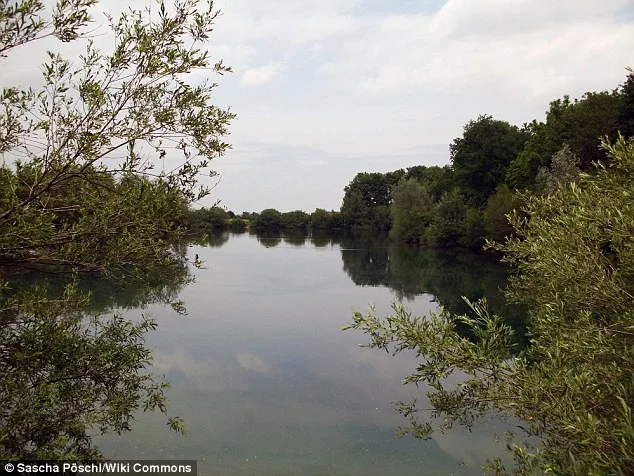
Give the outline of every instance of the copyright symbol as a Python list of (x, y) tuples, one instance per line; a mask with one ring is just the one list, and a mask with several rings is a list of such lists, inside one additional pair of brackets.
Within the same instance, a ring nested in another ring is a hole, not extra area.
[(5, 471), (11, 473), (9, 472), (13, 472), (14, 468), (14, 465), (10, 463), (7, 463), (4, 467)]

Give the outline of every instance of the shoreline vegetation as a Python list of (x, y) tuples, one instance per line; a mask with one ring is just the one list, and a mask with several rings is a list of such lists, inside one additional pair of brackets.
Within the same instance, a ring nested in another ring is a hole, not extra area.
[(588, 92), (579, 99), (571, 100), (568, 96), (551, 102), (544, 122), (533, 121), (518, 127), (484, 114), (465, 125), (462, 136), (455, 139), (449, 147), (451, 163), (443, 167), (417, 165), (389, 172), (360, 172), (346, 185), (340, 211), (317, 208), (312, 214), (301, 210), (282, 212), (272, 208), (256, 212), (235, 213), (218, 206), (187, 211), (182, 224), (190, 231), (197, 232), (223, 229), (260, 231), (359, 230), (388, 233), (391, 239), (398, 242), (431, 247), (481, 249), (487, 240), (499, 242), (515, 234), (507, 218), (508, 214), (525, 206), (529, 197), (550, 195), (573, 181), (578, 181), (582, 173), (594, 173), (596, 163), (611, 164), (599, 145), (603, 138), (612, 143), (617, 139), (619, 132), (626, 138), (634, 134), (634, 73), (629, 72), (625, 82), (612, 91)]

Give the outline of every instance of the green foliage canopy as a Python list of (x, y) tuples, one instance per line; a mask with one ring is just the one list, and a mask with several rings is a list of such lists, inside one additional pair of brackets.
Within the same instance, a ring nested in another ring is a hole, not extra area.
[(483, 115), (465, 125), (462, 137), (456, 138), (450, 146), (450, 157), (454, 174), (455, 182), (466, 199), (469, 205), (483, 207), (490, 196), (504, 179), (507, 167), (523, 148), (526, 136), (524, 132), (504, 121), (495, 120), (490, 116)]

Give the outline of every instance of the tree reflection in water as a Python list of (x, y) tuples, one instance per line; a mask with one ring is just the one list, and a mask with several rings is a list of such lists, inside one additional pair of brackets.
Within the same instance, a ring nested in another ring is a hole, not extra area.
[[(165, 392), (168, 384), (155, 378), (147, 370), (152, 360), (151, 350), (145, 346), (145, 335), (156, 328), (155, 322), (147, 315), (133, 322), (121, 316), (120, 309), (143, 307), (152, 302), (171, 303), (176, 310), (182, 309), (182, 304), (175, 300), (181, 289), (191, 279), (184, 258), (180, 263), (142, 281), (131, 275), (114, 281), (92, 276), (73, 277), (50, 270), (30, 271), (0, 270), (3, 286), (0, 302), (0, 456), (4, 459), (93, 459), (101, 457), (99, 451), (92, 442), (90, 434), (129, 431), (135, 413), (139, 410), (159, 410), (167, 415)], [(183, 430), (180, 419), (167, 416), (167, 422), (174, 430)]]

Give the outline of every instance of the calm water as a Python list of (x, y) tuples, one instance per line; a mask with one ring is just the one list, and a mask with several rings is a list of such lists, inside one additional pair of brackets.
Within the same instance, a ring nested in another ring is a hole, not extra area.
[(357, 346), (366, 341), (364, 334), (340, 330), (350, 319), (353, 309), (363, 310), (374, 304), (381, 315), (389, 311), (391, 302), (402, 300), (418, 314), (434, 310), (439, 303), (453, 310), (464, 310), (460, 295), (478, 298), (485, 293), (492, 298), (492, 306), (503, 306), (499, 289), (505, 282), (505, 270), (492, 259), (475, 255), (446, 253), (396, 246), (372, 238), (287, 238), (224, 234), (210, 239), (206, 246), (190, 246), (189, 253), (205, 261), (206, 269), (196, 271), (196, 282), (184, 288), (179, 296), (186, 302), (188, 317), (177, 316), (170, 308), (155, 305), (127, 312), (130, 317), (149, 312), (158, 320), (159, 328), (147, 338), (154, 351), (154, 373), (165, 376), (173, 384), (169, 392), (170, 412), (184, 418), (187, 429), (186, 437), (169, 431), (161, 415), (140, 414), (130, 434), (100, 437), (98, 443), (107, 458), (153, 458), (198, 459), (199, 474), (218, 475), (327, 475), (481, 474), (479, 467), (487, 457), (504, 453), (502, 444), (495, 444), (492, 433), (503, 434), (507, 427), (489, 422), (470, 433), (460, 429), (425, 441), (396, 437), (397, 426), (406, 423), (389, 402), (415, 397), (425, 407), (424, 388), (404, 387), (400, 382), (416, 363), (410, 356), (391, 357), (383, 352)]

